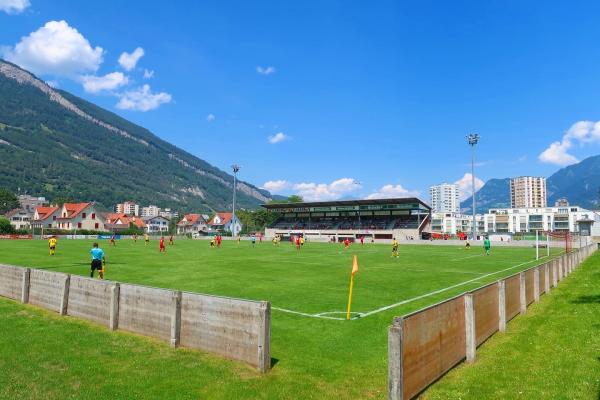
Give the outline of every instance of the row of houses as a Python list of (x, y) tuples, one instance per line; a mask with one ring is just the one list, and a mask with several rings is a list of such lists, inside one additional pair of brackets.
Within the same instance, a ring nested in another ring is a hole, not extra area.
[[(94, 202), (84, 202), (82, 203), (65, 203), (61, 206), (45, 205), (37, 205), (33, 212), (23, 208), (11, 211), (5, 215), (16, 229), (27, 230), (31, 227), (45, 229), (57, 229), (70, 231), (85, 230), (119, 232), (126, 231), (133, 227), (151, 234), (156, 233), (168, 232), (171, 224), (171, 219), (161, 215), (142, 217), (132, 215), (125, 213), (104, 213), (98, 210)], [(185, 234), (204, 235), (216, 232), (240, 232), (242, 227), (238, 218), (227, 212), (219, 212), (211, 217), (205, 214), (187, 214), (177, 222), (176, 228), (177, 234)]]

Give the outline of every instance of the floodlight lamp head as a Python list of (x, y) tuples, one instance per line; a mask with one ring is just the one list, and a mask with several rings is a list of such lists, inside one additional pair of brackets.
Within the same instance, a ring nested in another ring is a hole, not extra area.
[(475, 133), (471, 134), (470, 133), (467, 137), (469, 146), (470, 145), (473, 146), (477, 144), (479, 140), (479, 134)]
[(236, 173), (240, 170), (240, 166), (236, 164), (232, 165), (231, 167), (234, 173)]

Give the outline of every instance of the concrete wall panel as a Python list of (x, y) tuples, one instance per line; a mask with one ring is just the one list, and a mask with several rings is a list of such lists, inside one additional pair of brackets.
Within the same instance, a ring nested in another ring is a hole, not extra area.
[(65, 279), (68, 275), (66, 274), (42, 270), (32, 269), (30, 277), (30, 286), (29, 303), (51, 310), (58, 312), (61, 312), (64, 285)]
[(120, 284), (118, 328), (140, 334), (155, 337), (169, 341), (171, 337), (171, 315), (173, 291), (127, 284)]
[(109, 327), (111, 291), (110, 289), (113, 283), (108, 281), (96, 280), (84, 277), (72, 275), (70, 282), (68, 306), (67, 314), (73, 316), (96, 322)]
[(498, 330), (499, 325), (498, 284), (494, 283), (473, 292), (473, 303), (475, 319), (475, 343), (478, 346), (491, 336)]
[(1, 296), (16, 300), (21, 300), (22, 283), (23, 275), (25, 269), (19, 267), (7, 265), (0, 265), (0, 296)]

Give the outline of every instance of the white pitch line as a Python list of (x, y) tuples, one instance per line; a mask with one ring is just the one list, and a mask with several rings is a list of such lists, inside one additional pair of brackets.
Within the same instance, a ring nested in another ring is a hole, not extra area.
[(344, 318), (334, 317), (324, 316), (317, 314), (313, 314), (305, 313), (287, 309), (275, 307), (272, 307), (273, 310), (275, 310), (287, 313), (299, 315), (308, 317), (325, 319), (338, 320), (345, 320)]
[[(477, 277), (473, 279), (466, 281), (441, 289), (419, 296), (409, 299), (405, 300), (377, 309), (371, 311), (360, 315), (362, 318), (388, 310), (414, 301), (435, 295), (464, 285), (470, 283), (478, 282), (479, 280), (499, 273), (508, 271), (510, 270), (532, 262), (533, 261), (528, 261), (508, 268)], [(544, 256), (539, 259), (545, 258), (548, 256)]]

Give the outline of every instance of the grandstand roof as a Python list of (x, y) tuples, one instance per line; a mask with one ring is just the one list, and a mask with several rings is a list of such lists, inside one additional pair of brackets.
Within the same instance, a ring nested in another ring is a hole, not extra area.
[(261, 206), (267, 209), (292, 208), (328, 207), (337, 206), (360, 206), (377, 205), (400, 204), (418, 204), (424, 206), (430, 211), (431, 207), (419, 199), (414, 197), (408, 198), (397, 198), (375, 199), (353, 200), (326, 201), (314, 202), (288, 203), (274, 203), (264, 204)]

